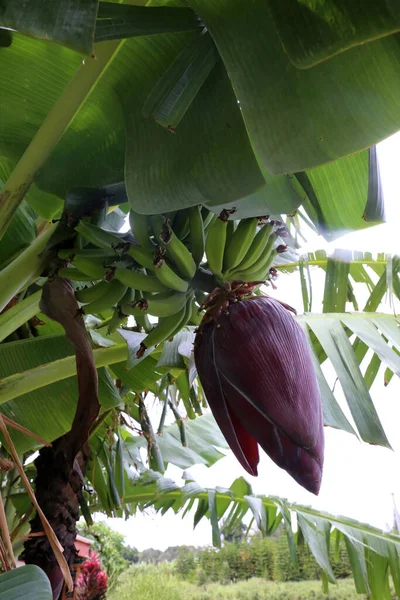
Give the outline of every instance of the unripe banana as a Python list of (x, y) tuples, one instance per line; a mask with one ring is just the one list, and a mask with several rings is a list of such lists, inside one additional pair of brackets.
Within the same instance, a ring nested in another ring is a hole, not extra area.
[[(236, 270), (243, 271), (255, 264), (256, 261), (271, 250), (273, 246), (274, 237), (271, 235), (274, 229), (272, 223), (267, 223), (260, 228), (243, 260), (237, 265)], [(272, 244), (268, 249), (267, 245), (271, 239)]]
[(122, 304), (121, 309), (123, 313), (135, 316), (144, 314), (148, 314), (159, 317), (166, 317), (176, 313), (186, 304), (187, 297), (186, 293), (169, 291), (162, 293), (153, 295), (142, 300), (139, 300), (132, 305)]
[(74, 267), (75, 267), (80, 271), (91, 277), (93, 280), (103, 279), (108, 272), (110, 268), (105, 267), (103, 258), (95, 258), (97, 257), (88, 258), (81, 256), (75, 255), (72, 261)]
[(188, 288), (188, 282), (184, 280), (175, 273), (169, 266), (165, 260), (161, 258), (156, 264), (155, 273), (156, 276), (163, 285), (167, 288), (178, 291), (182, 292), (186, 292)]
[(75, 248), (60, 249), (58, 252), (58, 257), (61, 259), (69, 259), (70, 257), (81, 256), (88, 258), (101, 258), (105, 261), (110, 261), (118, 259), (119, 257), (118, 253), (112, 250), (108, 249), (99, 248), (84, 248), (83, 249)]
[(94, 329), (101, 329), (106, 326), (107, 326), (111, 323), (113, 316), (110, 316), (102, 320), (94, 325)]
[(265, 280), (268, 276), (269, 268), (270, 268), (277, 253), (274, 248), (270, 253), (265, 255), (262, 261), (259, 260), (257, 270), (256, 268), (253, 272), (251, 267), (244, 271), (239, 271), (234, 273), (230, 278), (233, 279), (242, 280), (247, 282), (250, 281)]
[(132, 288), (148, 292), (160, 292), (167, 291), (167, 287), (156, 277), (129, 269), (117, 267), (114, 272), (114, 278), (116, 279), (125, 285)]
[(248, 218), (240, 221), (236, 229), (230, 239), (226, 244), (223, 262), (224, 271), (232, 270), (235, 267), (242, 261), (249, 250), (255, 236), (258, 222), (258, 218)]
[(225, 247), (225, 251), (224, 256), (225, 254), (228, 246), (231, 240), (237, 226), (237, 223), (233, 220), (228, 220), (227, 225), (226, 236)]
[(148, 316), (147, 315), (144, 315), (140, 316), (135, 316), (135, 320), (137, 324), (138, 325), (143, 328), (146, 333), (147, 333), (151, 332), (154, 327), (154, 326), (150, 321)]
[(154, 260), (154, 252), (155, 248), (153, 246), (151, 251), (145, 249), (140, 246), (135, 245), (131, 245), (127, 251), (127, 254), (133, 258), (137, 263), (149, 270), (155, 271)]
[(86, 314), (93, 314), (100, 313), (115, 306), (122, 298), (126, 291), (127, 287), (117, 280), (113, 279), (108, 285), (108, 292), (96, 300), (88, 304), (83, 307), (83, 312)]
[(170, 337), (181, 325), (187, 313), (187, 309), (185, 304), (176, 314), (164, 318), (160, 318), (158, 323), (151, 331), (140, 345), (140, 348), (136, 354), (137, 358), (141, 358), (147, 348), (158, 345), (159, 344)]
[(106, 231), (99, 227), (81, 219), (79, 223), (74, 230), (81, 234), (91, 243), (100, 248), (107, 249), (111, 249), (123, 243), (123, 239), (114, 234), (110, 232)]
[(151, 251), (153, 246), (149, 236), (149, 227), (148, 216), (137, 213), (131, 209), (129, 217), (130, 225), (133, 234), (135, 238), (142, 248), (146, 249)]
[(168, 339), (172, 339), (183, 327), (185, 327), (190, 320), (192, 315), (193, 309), (193, 294), (191, 294), (188, 298), (185, 307), (185, 313), (182, 320), (169, 337)]
[(87, 304), (94, 301), (101, 297), (108, 292), (109, 286), (109, 282), (102, 280), (95, 284), (90, 287), (86, 287), (82, 289), (75, 292), (75, 296), (78, 302), (83, 304)]
[(66, 268), (60, 268), (57, 273), (60, 278), (66, 278), (75, 281), (83, 282), (86, 281), (93, 281), (94, 278), (80, 271), (74, 267), (70, 267)]
[(196, 264), (199, 265), (203, 259), (205, 250), (205, 237), (203, 225), (203, 221), (201, 211), (201, 206), (194, 206), (189, 209), (189, 219), (190, 231), (189, 236), (191, 253)]
[(120, 307), (120, 311), (122, 315), (129, 316), (134, 316), (135, 318), (139, 316), (144, 316), (147, 312), (147, 305), (145, 301), (138, 300), (133, 303), (121, 303)]
[(227, 218), (221, 218), (222, 213), (211, 225), (206, 238), (205, 250), (209, 268), (216, 275), (221, 275), (222, 273), (224, 253), (226, 240), (227, 226)]
[(199, 308), (199, 307), (193, 298), (192, 303), (192, 309), (191, 314), (190, 321), (193, 325), (198, 326), (200, 325), (203, 316), (198, 312)]
[(108, 323), (107, 334), (108, 335), (110, 335), (115, 332), (126, 319), (125, 315), (121, 314), (121, 313), (119, 307), (115, 308), (112, 316)]
[(270, 258), (271, 254), (274, 250), (276, 239), (274, 235), (270, 235), (264, 248), (257, 260), (253, 262), (249, 267), (243, 268), (239, 265), (228, 273), (227, 276), (230, 279), (235, 278), (238, 272), (242, 273), (246, 273), (257, 272), (264, 268), (265, 265), (270, 263), (272, 259)]
[(120, 305), (133, 302), (135, 301), (136, 294), (136, 290), (131, 288), (132, 287), (128, 287), (126, 291), (119, 304)]
[(208, 230), (211, 226), (214, 221), (218, 218), (216, 214), (208, 210), (203, 207), (201, 212), (202, 212), (204, 230), (205, 234), (206, 234)]
[(189, 233), (189, 214), (187, 209), (178, 211), (172, 223), (173, 229), (177, 237), (181, 240), (185, 239)]
[(166, 250), (166, 255), (177, 268), (177, 270), (182, 277), (190, 279), (193, 277), (196, 271), (196, 265), (191, 253), (175, 234), (169, 224), (167, 219), (155, 215), (152, 219), (153, 228), (156, 239), (160, 246)]

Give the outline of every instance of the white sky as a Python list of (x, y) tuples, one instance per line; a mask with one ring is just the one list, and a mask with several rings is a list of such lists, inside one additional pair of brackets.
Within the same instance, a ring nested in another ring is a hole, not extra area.
[[(218, 486), (229, 486), (237, 476), (244, 476), (251, 484), (255, 493), (281, 496), (292, 502), (311, 505), (318, 509), (355, 518), (384, 529), (392, 522), (393, 508), (392, 493), (400, 509), (400, 380), (394, 377), (387, 389), (383, 385), (383, 374), (381, 370), (371, 390), (372, 397), (393, 451), (359, 442), (355, 436), (325, 427), (326, 444), (324, 473), (320, 494), (317, 498), (302, 488), (284, 471), (278, 468), (262, 451), (258, 478), (251, 477), (243, 470), (231, 453), (208, 469), (202, 466), (195, 466), (189, 470), (200, 484), (209, 487)], [(336, 248), (374, 252), (399, 253), (399, 240), (400, 204), (398, 178), (400, 167), (400, 132), (378, 145), (386, 204), (387, 223), (365, 231), (349, 234), (328, 245), (320, 236), (307, 245), (306, 250), (326, 249), (330, 254)], [(211, 545), (211, 526), (207, 520), (202, 521), (193, 531), (193, 513), (184, 519), (169, 512), (163, 518), (150, 510), (126, 521), (119, 519), (106, 520), (110, 526), (126, 536), (126, 542), (140, 550), (150, 547), (164, 549), (172, 545)], [(289, 276), (282, 275), (277, 282), (278, 290), (270, 294), (289, 303), (302, 313), (302, 305), (299, 278), (294, 274)], [(313, 294), (322, 297), (323, 274), (316, 268), (312, 271)], [(181, 470), (170, 466), (166, 474), (182, 485)], [(390, 308), (386, 305), (379, 310), (389, 312)], [(321, 310), (317, 301), (312, 310)], [(359, 294), (356, 287), (356, 296), (362, 298), (363, 290)]]

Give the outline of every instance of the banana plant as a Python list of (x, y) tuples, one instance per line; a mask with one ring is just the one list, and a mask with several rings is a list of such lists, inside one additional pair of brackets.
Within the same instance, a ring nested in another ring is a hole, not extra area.
[[(361, 20), (347, 2), (334, 7), (342, 17), (331, 20), (332, 5), (324, 3), (317, 14), (312, 3), (256, 0), (250, 9), (238, 0), (223, 0), (217, 10), (211, 0), (137, 2), (129, 5), (96, 1), (59, 0), (46, 12), (38, 3), (23, 10), (8, 0), (0, 7), (0, 56), (5, 116), (0, 125), (0, 378), (0, 425), (4, 441), (2, 450), (12, 456), (14, 468), (36, 509), (30, 537), (25, 544), (25, 560), (40, 565), (50, 578), (55, 599), (65, 579), (71, 590), (69, 566), (73, 561), (75, 526), (80, 507), (90, 520), (90, 503), (84, 486), (90, 483), (96, 507), (113, 514), (129, 513), (122, 490), (133, 476), (146, 470), (140, 449), (146, 447), (150, 466), (162, 472), (167, 462), (188, 463), (202, 457), (210, 464), (219, 457), (211, 434), (208, 451), (198, 446), (199, 427), (213, 428), (201, 414), (210, 395), (193, 359), (192, 344), (197, 326), (197, 340), (202, 339), (202, 310), (213, 327), (243, 300), (243, 306), (263, 305), (261, 281), (273, 279), (277, 269), (294, 259), (296, 245), (283, 221), (300, 217), (327, 238), (383, 221), (384, 210), (376, 143), (400, 127), (396, 116), (398, 19), (393, 9), (367, 4)], [(326, 316), (302, 315), (294, 326), (304, 349), (310, 347), (308, 375), (318, 380), (324, 405), (316, 411), (327, 424), (352, 432), (356, 429), (344, 418), (319, 366), (328, 358), (341, 381), (357, 431), (365, 442), (387, 445), (386, 438), (367, 388), (381, 361), (388, 365), (387, 378), (398, 371), (397, 319), (375, 313), (385, 285), (396, 294), (397, 262), (388, 261), (383, 281), (372, 288), (368, 314), (345, 314), (342, 298), (355, 298), (350, 281), (334, 296), (347, 271), (333, 260), (327, 262)], [(23, 495), (8, 475), (4, 475), (4, 494), (13, 528), (26, 527), (27, 511), (13, 514), (11, 498)], [(20, 457), (40, 448), (36, 464), (36, 498)], [(148, 407), (152, 393), (160, 399), (163, 407), (157, 431)], [(368, 348), (375, 353), (364, 378), (359, 365)], [(310, 300), (303, 262), (299, 266), (305, 306)], [(258, 445), (247, 432), (243, 438), (255, 454)], [(121, 225), (130, 210), (130, 230), (121, 234)], [(167, 418), (175, 418), (174, 436), (165, 424)], [(296, 11), (296, 27), (284, 17)], [(330, 35), (320, 33), (325, 18)]]

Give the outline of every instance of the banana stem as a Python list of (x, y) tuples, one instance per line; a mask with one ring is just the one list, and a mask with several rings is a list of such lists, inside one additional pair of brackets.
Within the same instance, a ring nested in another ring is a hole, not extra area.
[(168, 406), (169, 386), (167, 386), (166, 389), (165, 393), (165, 397), (163, 409), (158, 428), (157, 433), (158, 435), (162, 435), (163, 430)]
[(188, 445), (186, 433), (185, 421), (184, 420), (176, 406), (174, 404), (172, 400), (170, 400), (169, 405), (174, 415), (178, 428), (179, 428), (181, 441), (182, 446), (187, 447)]
[(149, 462), (149, 466), (152, 470), (164, 473), (165, 470), (163, 458), (149, 417), (142, 397), (139, 394), (139, 403), (140, 423), (142, 431), (147, 443)]
[(0, 272), (0, 311), (2, 311), (8, 303), (16, 294), (22, 290), (25, 285), (39, 277), (44, 267), (49, 259), (50, 255), (44, 251), (49, 240), (56, 228), (56, 224), (54, 224), (37, 237), (29, 247), (19, 255), (16, 259)]
[(195, 290), (209, 293), (213, 291), (219, 285), (217, 280), (213, 274), (202, 269), (198, 269), (194, 277), (191, 282), (191, 287)]

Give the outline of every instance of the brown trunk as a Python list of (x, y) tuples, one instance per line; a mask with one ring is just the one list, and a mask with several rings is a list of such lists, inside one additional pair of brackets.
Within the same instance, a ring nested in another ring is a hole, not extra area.
[[(85, 471), (88, 455), (88, 436), (90, 428), (99, 413), (97, 370), (94, 363), (91, 343), (78, 307), (71, 282), (55, 276), (44, 285), (40, 308), (43, 313), (63, 326), (67, 336), (75, 347), (79, 395), (76, 413), (70, 431), (55, 441), (50, 448), (42, 448), (35, 462), (37, 473), (35, 484), (37, 500), (64, 549), (65, 558), (70, 566), (74, 563), (77, 552), (75, 547), (76, 529), (76, 522), (79, 518), (79, 501), (84, 482), (83, 475)], [(31, 537), (25, 542), (24, 559), (27, 564), (36, 564), (46, 572), (52, 585), (54, 599), (58, 598), (61, 592), (63, 581), (62, 574), (45, 534)], [(42, 525), (37, 514), (31, 522), (31, 534), (42, 533)]]

